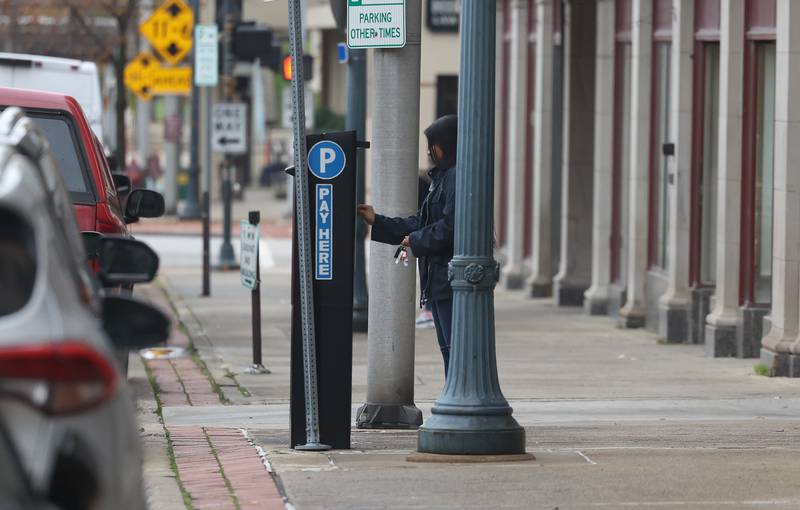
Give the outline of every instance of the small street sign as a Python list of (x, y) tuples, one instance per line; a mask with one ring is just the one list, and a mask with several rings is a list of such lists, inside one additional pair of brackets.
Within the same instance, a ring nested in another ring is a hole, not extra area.
[(258, 276), (257, 272), (259, 237), (259, 226), (252, 224), (246, 220), (241, 220), (240, 247), (240, 272), (241, 282), (243, 286), (249, 289), (255, 289), (258, 284)]
[(347, 43), (350, 48), (403, 48), (406, 43), (406, 27), (405, 0), (348, 0), (347, 25)]
[(142, 100), (148, 100), (155, 95), (165, 95), (169, 94), (184, 95), (191, 91), (192, 81), (192, 71), (190, 67), (162, 67), (159, 61), (150, 53), (142, 52), (129, 62), (124, 71), (124, 84)]
[(247, 108), (245, 103), (219, 103), (214, 105), (212, 113), (212, 147), (214, 151), (230, 154), (241, 154), (247, 152)]
[(337, 59), (339, 63), (347, 63), (349, 57), (347, 43), (337, 43)]
[(150, 15), (139, 27), (141, 33), (167, 62), (174, 65), (180, 63), (192, 48), (192, 32), (194, 24), (193, 12), (184, 0), (167, 0)]
[(197, 25), (195, 28), (195, 48), (194, 52), (195, 60), (195, 84), (198, 86), (216, 86), (218, 82), (218, 29), (216, 25)]

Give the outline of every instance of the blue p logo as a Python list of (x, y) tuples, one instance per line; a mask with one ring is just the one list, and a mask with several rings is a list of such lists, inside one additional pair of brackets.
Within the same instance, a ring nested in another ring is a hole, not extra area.
[(346, 165), (346, 156), (341, 146), (333, 141), (325, 140), (317, 143), (310, 150), (308, 156), (308, 166), (313, 175), (320, 179), (328, 180), (338, 177), (342, 172)]

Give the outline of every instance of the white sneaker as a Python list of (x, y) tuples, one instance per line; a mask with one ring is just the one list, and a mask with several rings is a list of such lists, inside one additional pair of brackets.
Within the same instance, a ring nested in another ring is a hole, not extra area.
[(415, 325), (417, 329), (427, 329), (435, 327), (432, 312), (428, 310), (423, 310), (415, 320)]

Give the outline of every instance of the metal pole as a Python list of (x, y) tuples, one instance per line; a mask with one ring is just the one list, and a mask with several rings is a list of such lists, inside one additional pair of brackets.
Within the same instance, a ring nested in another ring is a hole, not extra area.
[(289, 17), (290, 45), (292, 57), (292, 83), (294, 134), (295, 202), (299, 265), (299, 280), (303, 349), (306, 429), (306, 444), (294, 447), (298, 450), (329, 450), (329, 446), (320, 443), (318, 406), (317, 367), (315, 339), (314, 303), (312, 279), (311, 244), (305, 130), (304, 80), (302, 22), (302, 0), (289, 0)]
[[(227, 153), (224, 160), (222, 196), (224, 202), (223, 219), (223, 242), (220, 249), (219, 260), (219, 267), (224, 270), (237, 267), (233, 246), (231, 240), (232, 179), (233, 163)], [(235, 25), (233, 9), (230, 4), (232, 0), (226, 0), (223, 5), (224, 12), (223, 17), (222, 46), (223, 70), (222, 84), (225, 101), (229, 102), (233, 100), (234, 84), (233, 70), (235, 65), (235, 58), (233, 54), (233, 32)]]
[[(271, 372), (264, 367), (262, 359), (261, 309), (261, 301), (260, 296), (261, 292), (260, 277), (260, 250), (258, 244), (256, 247), (256, 280), (255, 285), (251, 291), (252, 344), (252, 353), (253, 361), (252, 366), (247, 369), (247, 373), (254, 374), (267, 374)], [(260, 223), (260, 211), (250, 211), (248, 217), (249, 223), (258, 227)]]
[[(196, 62), (194, 55), (196, 51), (196, 41), (193, 41), (192, 51), (193, 73), (191, 97), (191, 110), (190, 165), (188, 171), (188, 183), (186, 191), (186, 197), (179, 211), (179, 217), (183, 219), (195, 219), (201, 216), (200, 206), (198, 202), (200, 170), (199, 163), (199, 108), (200, 104), (199, 89), (195, 82)], [(198, 20), (200, 16), (199, 0), (191, 0), (191, 7), (193, 14), (194, 24), (192, 33), (195, 33), (194, 27), (198, 24)]]
[[(164, 180), (164, 190), (165, 210), (167, 214), (175, 214), (177, 206), (177, 178), (179, 162), (179, 150), (178, 137), (167, 140), (164, 144), (165, 163)], [(168, 124), (171, 129), (174, 129), (176, 121), (181, 119), (180, 111), (181, 111), (179, 97), (170, 95), (164, 98), (166, 120), (164, 124), (165, 130)], [(170, 133), (174, 135), (177, 133)]]
[[(356, 49), (349, 52), (348, 67), (348, 92), (346, 130), (356, 130), (356, 140), (365, 141), (366, 130), (366, 51)], [(365, 222), (357, 218), (356, 223), (353, 316), (353, 330), (366, 333), (368, 324), (368, 295), (366, 275), (365, 244), (367, 229)], [(365, 202), (365, 152), (364, 148), (359, 148), (357, 153), (356, 186), (356, 202), (360, 204)]]
[(441, 454), (513, 455), (525, 453), (525, 431), (512, 416), (512, 410), (503, 396), (499, 384), (495, 356), (494, 291), (499, 275), (499, 266), (493, 258), (493, 173), (494, 147), (486, 140), (494, 140), (494, 93), (496, 10), (495, 0), (463, 0), (461, 17), (461, 61), (459, 99), (459, 139), (457, 157), (458, 174), (456, 196), (455, 255), (450, 264), (451, 281), (454, 293), (452, 342), (449, 373), (443, 392), (432, 408), (432, 415), (418, 431), (418, 452)]
[(204, 181), (203, 208), (203, 284), (202, 296), (210, 296), (210, 252), (211, 192), (212, 158), (211, 139), (211, 122), (212, 92), (208, 86), (203, 88), (205, 108), (205, 162), (204, 166), (205, 170)]
[[(414, 405), (414, 373), (416, 290), (416, 270), (393, 263), (395, 247), (371, 242), (369, 268), (370, 304), (369, 309), (367, 399), (357, 414), (357, 426), (361, 428), (417, 428), (422, 422), (422, 412)], [(372, 198), (376, 211), (389, 216), (408, 216), (414, 214), (418, 206), (419, 130), (421, 31), (421, 0), (406, 0), (406, 46), (401, 49), (374, 49), (372, 81), (374, 118), (382, 121), (371, 133), (371, 152), (373, 173)]]

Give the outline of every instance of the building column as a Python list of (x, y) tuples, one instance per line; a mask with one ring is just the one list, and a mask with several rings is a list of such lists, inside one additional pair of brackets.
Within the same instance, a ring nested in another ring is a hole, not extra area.
[(667, 291), (659, 299), (659, 335), (668, 342), (684, 342), (688, 340), (690, 299), (689, 284), (690, 203), (692, 148), (693, 63), (694, 31), (694, 0), (673, 0), (673, 34), (672, 38), (670, 100), (671, 114), (669, 140), (675, 145), (675, 155), (669, 159), (670, 175), (668, 193), (669, 230), (667, 235), (668, 263), (667, 273), (668, 283)]
[(508, 289), (521, 289), (525, 281), (524, 246), (525, 189), (523, 184), (525, 180), (525, 158), (526, 146), (529, 141), (525, 139), (526, 127), (528, 121), (526, 104), (527, 90), (528, 12), (528, 0), (511, 0), (511, 38), (510, 53), (508, 139), (502, 142), (507, 143), (508, 163), (508, 177), (506, 181), (508, 204), (506, 220), (506, 259), (502, 273), (503, 284)]
[(629, 328), (644, 327), (646, 315), (646, 290), (648, 243), (650, 151), (651, 141), (652, 13), (652, 0), (633, 0), (632, 9), (632, 68), (631, 99), (631, 127), (630, 154), (625, 156), (630, 157), (629, 204), (629, 236), (627, 268), (627, 285), (626, 304), (620, 311), (620, 325)]
[(584, 293), (588, 289), (591, 278), (591, 255), (590, 251), (592, 203), (594, 124), (594, 103), (596, 4), (595, 0), (569, 0), (565, 2), (564, 17), (564, 41), (565, 47), (564, 98), (562, 201), (560, 267), (554, 281), (554, 298), (557, 306), (582, 306)]
[(773, 263), (771, 329), (762, 341), (761, 359), (770, 369), (770, 375), (800, 377), (800, 338), (798, 334), (800, 275), (800, 174), (795, 168), (796, 162), (800, 160), (800, 148), (796, 142), (800, 133), (800, 100), (792, 96), (792, 89), (797, 90), (800, 85), (800, 5), (792, 0), (777, 0), (776, 89), (776, 116), (775, 139), (773, 235)]
[(611, 235), (611, 211), (608, 200), (612, 193), (613, 147), (614, 137), (614, 87), (615, 9), (613, 0), (599, 0), (597, 6), (597, 28), (594, 139), (594, 180), (591, 287), (586, 291), (584, 306), (587, 312), (593, 315), (605, 315), (608, 311), (608, 304), (610, 280), (610, 255), (609, 242)]
[(739, 273), (741, 197), (743, 68), (744, 30), (744, 0), (720, 0), (720, 62), (719, 131), (717, 235), (717, 264), (715, 302), (713, 309), (706, 319), (705, 351), (708, 356), (733, 356), (735, 352), (738, 318), (739, 292)]
[(534, 137), (532, 141), (534, 149), (533, 160), (533, 213), (531, 250), (532, 258), (532, 272), (527, 284), (532, 297), (545, 297), (551, 295), (554, 271), (551, 223), (553, 211), (551, 196), (553, 173), (552, 163), (553, 73), (553, 37), (552, 0), (535, 0), (533, 8), (537, 9), (536, 18), (536, 45), (533, 124)]

